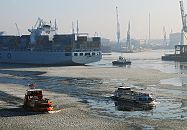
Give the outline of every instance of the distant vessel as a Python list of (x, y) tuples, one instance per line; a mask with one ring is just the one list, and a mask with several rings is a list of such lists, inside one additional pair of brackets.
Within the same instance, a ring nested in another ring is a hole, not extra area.
[(55, 20), (55, 26), (53, 27), (50, 21), (50, 24), (48, 24), (41, 19), (39, 17), (35, 25), (35, 26), (28, 30), (31, 34), (29, 35), (16, 36), (2, 35), (0, 37), (0, 62), (3, 63), (29, 64), (50, 65), (82, 65), (90, 63), (99, 61), (102, 57), (101, 48), (101, 39), (100, 37), (96, 37), (88, 38), (88, 34), (81, 34), (77, 32), (77, 34), (74, 33), (70, 34), (64, 34), (62, 35), (56, 34), (57, 26)]
[(0, 36), (3, 35), (4, 32), (0, 32)]
[(101, 41), (101, 49), (102, 53), (111, 53), (112, 52), (111, 49), (110, 40), (105, 38), (102, 38)]
[(119, 59), (115, 61), (112, 62), (113, 65), (130, 65), (131, 63), (131, 61), (124, 58), (125, 57), (119, 56)]
[(111, 53), (112, 51), (111, 52), (111, 47), (109, 46), (101, 46), (102, 53)]

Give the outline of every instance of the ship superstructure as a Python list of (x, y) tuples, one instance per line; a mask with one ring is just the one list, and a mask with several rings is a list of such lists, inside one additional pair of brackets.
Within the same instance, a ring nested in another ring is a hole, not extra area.
[(77, 34), (71, 33), (73, 34), (57, 34), (57, 26), (56, 21), (55, 19), (55, 24), (53, 27), (51, 21), (49, 24), (41, 19), (39, 17), (35, 25), (35, 26), (27, 30), (31, 33), (30, 35), (12, 36), (8, 35), (4, 35), (0, 36), (0, 62), (6, 63), (29, 64), (53, 65), (82, 65), (94, 62), (101, 60), (102, 56), (100, 47), (101, 41), (100, 37), (95, 37), (89, 38), (88, 35)]

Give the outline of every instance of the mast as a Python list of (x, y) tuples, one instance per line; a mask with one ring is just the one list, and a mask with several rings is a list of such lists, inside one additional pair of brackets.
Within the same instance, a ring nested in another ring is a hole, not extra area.
[(79, 24), (77, 19), (77, 37), (79, 34)]
[(116, 5), (116, 11), (117, 25), (117, 43), (121, 48), (120, 41), (120, 26), (118, 12), (118, 7)]
[(57, 30), (58, 30), (56, 19), (55, 20), (55, 28), (54, 26), (55, 30), (55, 36), (57, 34)]
[(72, 22), (72, 34), (76, 33), (75, 32), (74, 27), (74, 22)]

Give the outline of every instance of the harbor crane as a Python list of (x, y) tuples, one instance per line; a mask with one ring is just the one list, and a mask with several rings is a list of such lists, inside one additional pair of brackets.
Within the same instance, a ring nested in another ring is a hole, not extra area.
[(131, 51), (131, 43), (130, 30), (130, 20), (128, 24), (127, 39), (127, 46), (129, 51)]
[(186, 21), (187, 23), (186, 19), (187, 21), (187, 14), (185, 14), (184, 10), (183, 1), (178, 2), (180, 3), (181, 16), (182, 20), (182, 24), (181, 37), (181, 45), (184, 45), (184, 35), (187, 40), (187, 38), (185, 34), (187, 31)]
[(163, 34), (164, 42), (164, 46), (167, 46), (167, 42), (166, 33), (165, 25), (163, 28)]
[(118, 11), (118, 7), (116, 5), (116, 10), (117, 24), (117, 41), (118, 45), (120, 45), (121, 48), (120, 41), (120, 27), (119, 18)]

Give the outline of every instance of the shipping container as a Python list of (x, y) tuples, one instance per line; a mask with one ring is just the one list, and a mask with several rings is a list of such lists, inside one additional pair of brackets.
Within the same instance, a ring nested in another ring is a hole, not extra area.
[(77, 42), (86, 42), (87, 40), (87, 36), (78, 36), (77, 38)]
[(99, 41), (97, 42), (101, 42), (101, 38), (99, 37), (94, 37), (92, 38), (94, 42)]
[(13, 48), (11, 47), (16, 47), (20, 42), (20, 37), (18, 36), (0, 36), (0, 44), (4, 47)]
[(53, 41), (56, 42), (61, 42), (61, 44), (70, 44), (75, 42), (75, 35), (73, 34), (70, 34), (66, 35), (54, 35)]
[(20, 40), (21, 44), (29, 44), (30, 42), (30, 35), (22, 35)]
[(43, 36), (39, 36), (37, 39), (37, 44), (49, 44), (49, 36), (45, 35), (41, 35)]

